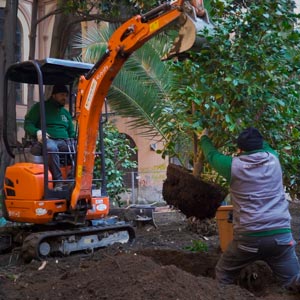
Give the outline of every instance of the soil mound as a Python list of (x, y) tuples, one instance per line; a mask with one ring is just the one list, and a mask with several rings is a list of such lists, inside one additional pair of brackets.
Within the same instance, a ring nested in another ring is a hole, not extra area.
[[(282, 289), (267, 266), (260, 262), (249, 266), (241, 272), (239, 284), (220, 288), (214, 278), (214, 268), (221, 254), (218, 236), (214, 235), (207, 238), (189, 230), (186, 217), (181, 213), (177, 211), (162, 209), (154, 213), (155, 222), (157, 226), (149, 225), (137, 228), (136, 240), (134, 244), (115, 245), (90, 253), (84, 253), (63, 257), (54, 258), (50, 257), (45, 262), (33, 261), (29, 264), (23, 264), (18, 258), (18, 250), (11, 254), (0, 254), (0, 300), (51, 300), (55, 299), (64, 300), (68, 299), (79, 300), (95, 299), (104, 300), (119, 300), (123, 299), (140, 300), (235, 300), (300, 300), (299, 294), (290, 294)], [(298, 234), (300, 223), (300, 203), (291, 203), (290, 210), (292, 217), (292, 228), (295, 238)], [(206, 252), (194, 252), (189, 250), (195, 241), (204, 243), (208, 247)], [(300, 247), (296, 246), (297, 255), (300, 256)]]
[(2, 279), (0, 299), (12, 300), (25, 299), (46, 300), (61, 299), (59, 300), (80, 299), (107, 299), (122, 300), (126, 299), (139, 300), (167, 299), (190, 300), (214, 300), (218, 299), (243, 300), (254, 299), (255, 297), (249, 292), (236, 286), (226, 287), (225, 289), (217, 286), (215, 280), (211, 278), (193, 275), (176, 267), (175, 265), (162, 265), (155, 262), (152, 258), (136, 253), (118, 253), (112, 256), (104, 253), (102, 258), (97, 258), (79, 261), (76, 266), (61, 262), (49, 261), (45, 268), (39, 272), (37, 262), (31, 264), (31, 271), (19, 274), (15, 281), (6, 278)]

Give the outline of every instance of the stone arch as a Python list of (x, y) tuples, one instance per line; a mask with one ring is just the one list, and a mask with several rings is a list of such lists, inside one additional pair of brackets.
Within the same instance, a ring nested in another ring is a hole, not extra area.
[[(19, 2), (18, 13), (18, 21), (19, 31), (20, 51), (18, 59), (18, 61), (22, 61), (27, 59), (29, 55), (29, 38), (30, 32), (31, 16), (31, 12), (28, 5), (26, 6), (23, 2)], [(27, 89), (24, 89), (24, 86), (19, 85), (21, 86), (17, 87), (16, 86), (17, 94), (17, 104), (27, 104)]]
[(18, 20), (20, 28), (21, 40), (21, 53), (20, 60), (24, 60), (28, 58), (29, 52), (29, 40), (30, 30), (31, 16), (31, 12), (28, 8), (28, 6), (26, 6), (21, 2), (19, 3), (18, 12)]

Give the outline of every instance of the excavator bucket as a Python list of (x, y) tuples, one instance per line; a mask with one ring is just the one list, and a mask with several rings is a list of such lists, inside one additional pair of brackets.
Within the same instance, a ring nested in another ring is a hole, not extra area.
[(188, 3), (186, 3), (182, 14), (179, 18), (178, 22), (179, 30), (178, 35), (174, 41), (170, 49), (162, 58), (163, 61), (168, 60), (174, 57), (178, 57), (180, 59), (187, 57), (186, 51), (191, 50), (196, 51), (201, 49), (207, 45), (207, 40), (196, 35), (198, 32), (206, 28), (209, 30), (213, 30), (213, 24), (210, 22), (208, 14), (206, 10), (203, 10), (203, 16), (198, 17), (196, 13), (195, 8)]

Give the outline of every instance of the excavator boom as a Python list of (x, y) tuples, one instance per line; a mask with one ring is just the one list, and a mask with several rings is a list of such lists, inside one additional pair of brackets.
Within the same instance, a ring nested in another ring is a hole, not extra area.
[[(195, 7), (190, 4), (190, 1), (179, 0), (163, 4), (144, 15), (139, 15), (131, 18), (117, 29), (112, 35), (108, 42), (108, 46), (106, 52), (103, 56), (95, 65), (86, 76), (81, 76), (79, 82), (76, 104), (78, 116), (79, 132), (77, 155), (77, 165), (75, 177), (75, 186), (71, 198), (71, 207), (75, 212), (79, 202), (85, 201), (89, 203), (91, 199), (91, 187), (93, 175), (94, 161), (94, 155), (98, 131), (99, 118), (100, 118), (104, 101), (113, 80), (131, 54), (172, 23), (176, 22), (180, 18), (185, 20), (181, 26), (188, 24), (184, 29), (184, 36), (181, 35), (177, 41), (177, 45), (174, 45), (168, 58), (187, 50), (192, 46), (196, 38), (196, 32), (199, 28), (193, 23), (191, 16), (192, 14), (196, 24), (198, 18), (195, 12)], [(205, 19), (200, 21), (208, 26), (210, 22)], [(185, 39), (188, 43), (185, 47)]]

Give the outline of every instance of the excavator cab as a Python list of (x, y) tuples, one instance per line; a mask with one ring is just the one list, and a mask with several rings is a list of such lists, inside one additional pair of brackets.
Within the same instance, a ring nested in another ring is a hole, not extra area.
[[(82, 214), (74, 217), (69, 207), (70, 197), (74, 183), (74, 179), (63, 179), (72, 186), (59, 192), (52, 188), (54, 184), (48, 164), (48, 155), (46, 147), (42, 147), (41, 152), (31, 153), (31, 141), (26, 138), (24, 134), (19, 134), (18, 141), (14, 141), (8, 134), (12, 122), (12, 117), (8, 115), (8, 89), (10, 82), (17, 84), (17, 90), (23, 92), (28, 90), (21, 85), (35, 85), (34, 94), (39, 101), (40, 107), (41, 130), (46, 134), (45, 109), (45, 87), (57, 84), (63, 84), (69, 86), (69, 110), (74, 119), (77, 112), (73, 103), (74, 95), (72, 91), (76, 87), (78, 78), (89, 71), (93, 65), (84, 63), (66, 60), (48, 58), (43, 60), (26, 61), (14, 64), (9, 67), (5, 75), (4, 94), (4, 106), (3, 139), (7, 152), (10, 156), (13, 163), (6, 168), (3, 189), (3, 201), (2, 205), (4, 216), (12, 226), (6, 226), (0, 233), (0, 251), (5, 251), (17, 245), (21, 250), (21, 257), (28, 262), (34, 258), (41, 259), (53, 255), (68, 255), (73, 252), (90, 250), (108, 246), (115, 243), (125, 243), (134, 241), (135, 231), (131, 225), (108, 216), (109, 210), (109, 199), (106, 192), (104, 157), (104, 147), (95, 152), (95, 156), (101, 157), (101, 173), (100, 178), (93, 178), (97, 183), (91, 186), (91, 207), (84, 207)], [(76, 166), (77, 146), (75, 145), (66, 152), (59, 154), (64, 161), (70, 160)], [(101, 141), (103, 135), (101, 118), (99, 124), (99, 145), (104, 145)], [(46, 137), (43, 133), (43, 145)], [(62, 165), (62, 169), (70, 167)], [(23, 227), (14, 224), (23, 224)]]
[[(29, 84), (34, 86), (34, 97), (38, 100), (40, 107), (41, 130), (46, 133), (46, 127), (45, 118), (46, 113), (44, 104), (46, 87), (58, 84), (63, 84), (69, 87), (69, 102), (67, 106), (72, 116), (76, 114), (74, 102), (75, 95), (71, 92), (75, 89), (76, 81), (81, 75), (85, 74), (92, 68), (91, 64), (59, 59), (48, 58), (43, 60), (26, 61), (14, 64), (9, 67), (5, 75), (4, 102), (3, 110), (5, 115), (3, 126), (3, 138), (7, 153), (14, 159), (14, 164), (7, 167), (5, 175), (4, 186), (4, 203), (5, 215), (8, 220), (19, 222), (48, 223), (53, 220), (60, 218), (60, 214), (65, 213), (68, 209), (68, 200), (70, 197), (70, 190), (66, 187), (70, 187), (74, 184), (74, 179), (67, 179), (67, 174), (70, 169), (75, 167), (76, 159), (76, 144), (72, 141), (67, 141), (68, 147), (68, 152), (60, 153), (61, 169), (64, 179), (65, 189), (61, 191), (56, 191), (53, 189), (54, 183), (48, 164), (48, 156), (49, 154), (41, 144), (28, 138), (19, 124), (17, 141), (13, 141), (8, 135), (9, 127), (13, 125), (8, 120), (8, 99), (8, 86), (9, 82), (13, 82), (17, 85), (17, 89), (20, 93), (28, 90), (23, 87)], [(99, 187), (99, 181), (102, 181), (102, 189), (101, 193), (105, 195), (106, 191), (104, 160), (104, 149), (95, 155), (101, 155), (102, 171), (101, 178), (96, 178)], [(100, 207), (107, 207), (107, 208), (100, 213), (97, 214), (97, 218), (106, 215), (108, 212), (108, 196), (97, 200), (107, 204)], [(96, 217), (90, 209), (87, 213), (88, 218), (94, 218)], [(101, 136), (102, 130), (98, 130)], [(45, 201), (42, 206), (41, 201)]]

